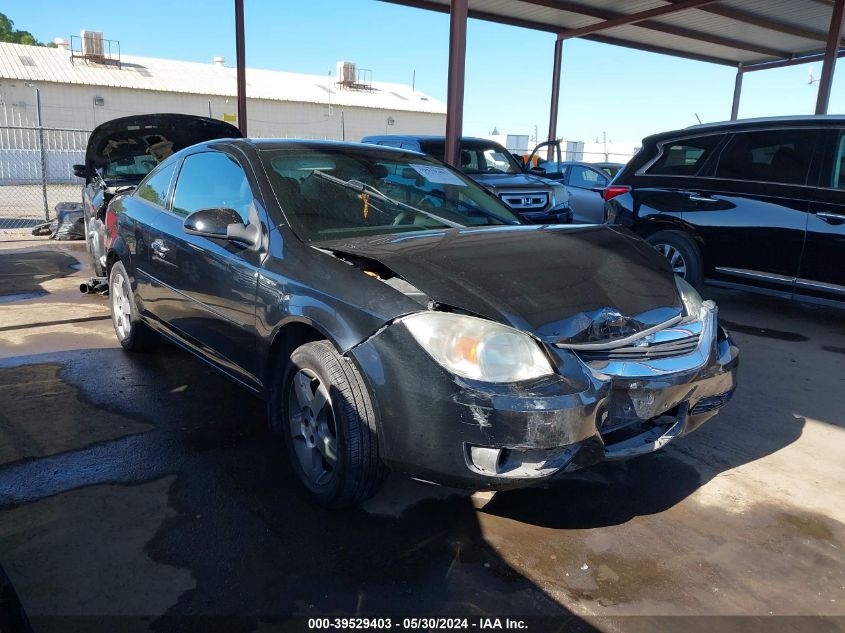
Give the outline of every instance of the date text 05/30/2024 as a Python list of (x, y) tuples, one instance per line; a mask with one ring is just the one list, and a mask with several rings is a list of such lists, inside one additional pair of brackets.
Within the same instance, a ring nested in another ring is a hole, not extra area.
[(448, 630), (452, 629), (475, 630), (528, 630), (528, 625), (524, 620), (508, 618), (486, 617), (462, 618), (439, 618), (435, 617), (405, 618), (401, 620), (390, 618), (367, 618), (354, 617), (350, 618), (308, 618), (308, 630), (388, 630), (392, 629), (401, 631), (422, 630)]

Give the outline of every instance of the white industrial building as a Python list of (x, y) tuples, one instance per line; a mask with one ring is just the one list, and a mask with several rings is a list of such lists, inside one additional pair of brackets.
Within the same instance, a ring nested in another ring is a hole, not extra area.
[[(30, 126), (36, 124), (35, 87), (40, 91), (43, 127), (89, 130), (110, 119), (139, 113), (170, 112), (197, 114), (236, 122), (236, 70), (219, 57), (204, 63), (110, 54), (99, 34), (100, 41), (84, 37), (78, 50), (69, 49), (67, 40), (57, 40), (58, 49), (0, 42), (0, 126)], [(361, 71), (348, 63), (339, 63), (335, 75), (311, 75), (250, 68), (246, 69), (248, 126), (249, 136), (268, 137), (359, 140), (364, 135), (392, 133), (444, 134), (446, 105), (408, 85), (369, 80), (368, 71)]]

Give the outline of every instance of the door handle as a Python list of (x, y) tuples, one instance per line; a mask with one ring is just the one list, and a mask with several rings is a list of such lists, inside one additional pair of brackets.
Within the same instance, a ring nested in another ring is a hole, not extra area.
[(697, 194), (689, 194), (688, 199), (694, 202), (704, 202), (709, 203), (718, 202), (718, 200), (711, 197), (705, 196), (701, 196)]
[(830, 224), (836, 224), (845, 223), (845, 215), (833, 213), (825, 212), (817, 212), (816, 215), (817, 217)]
[(161, 239), (155, 239), (151, 244), (151, 248), (154, 253), (159, 257), (163, 259), (165, 258), (170, 249), (167, 247)]

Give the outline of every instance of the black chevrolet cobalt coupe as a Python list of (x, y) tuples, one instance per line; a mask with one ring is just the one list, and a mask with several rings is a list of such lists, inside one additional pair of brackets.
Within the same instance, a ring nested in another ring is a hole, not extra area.
[(146, 349), (161, 336), (179, 344), (267, 400), (271, 428), (284, 436), (294, 471), (317, 500), (333, 508), (358, 503), (376, 491), (388, 467), (423, 480), (482, 489), (503, 489), (529, 485), (605, 460), (621, 459), (652, 452), (710, 419), (731, 396), (736, 383), (737, 348), (718, 323), (716, 306), (674, 275), (664, 257), (631, 232), (609, 226), (523, 225), (499, 200), (459, 172), (420, 154), (382, 147), (338, 143), (231, 139), (194, 145), (162, 161), (132, 193), (114, 198), (107, 214), (110, 299), (116, 334), (125, 350)]

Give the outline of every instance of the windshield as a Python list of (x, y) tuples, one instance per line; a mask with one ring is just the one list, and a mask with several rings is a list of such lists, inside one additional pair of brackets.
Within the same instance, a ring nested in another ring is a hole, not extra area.
[(372, 148), (297, 148), (260, 150), (261, 160), (280, 205), (293, 229), (305, 242), (318, 242), (357, 236), (387, 234), (435, 229), (451, 226), (484, 226), (520, 223), (518, 219), (496, 198), (456, 171), (420, 155)]
[[(462, 140), (460, 148), (460, 167), (463, 172), (469, 174), (516, 174), (524, 172), (510, 153), (501, 146), (491, 141), (471, 140)], [(422, 151), (441, 160), (445, 157), (445, 141), (424, 141), (420, 143)]]
[(158, 163), (154, 156), (148, 154), (130, 156), (109, 162), (104, 168), (103, 177), (107, 179), (110, 178), (136, 178), (139, 180), (148, 174)]

